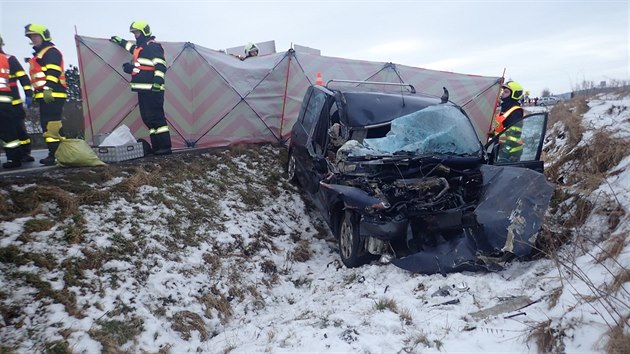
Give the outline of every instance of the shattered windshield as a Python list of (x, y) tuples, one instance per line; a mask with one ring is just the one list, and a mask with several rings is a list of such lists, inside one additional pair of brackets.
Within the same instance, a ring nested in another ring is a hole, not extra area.
[(420, 155), (435, 154), (470, 155), (478, 155), (481, 149), (481, 145), (469, 120), (461, 111), (454, 107), (446, 105), (435, 105), (395, 119), (391, 121), (391, 129), (385, 137), (364, 139), (363, 144), (364, 149), (356, 149), (351, 155), (358, 156), (388, 154), (401, 154), (408, 153)]

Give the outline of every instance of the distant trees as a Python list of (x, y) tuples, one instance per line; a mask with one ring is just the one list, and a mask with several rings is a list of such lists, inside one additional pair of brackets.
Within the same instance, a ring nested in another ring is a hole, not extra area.
[(66, 79), (67, 85), (67, 92), (68, 96), (67, 100), (70, 101), (78, 102), (82, 101), (80, 81), (80, 75), (79, 70), (77, 66), (69, 65), (69, 68), (65, 72)]
[(549, 89), (547, 88), (545, 88), (542, 90), (541, 97), (547, 97), (551, 96), (551, 93)]

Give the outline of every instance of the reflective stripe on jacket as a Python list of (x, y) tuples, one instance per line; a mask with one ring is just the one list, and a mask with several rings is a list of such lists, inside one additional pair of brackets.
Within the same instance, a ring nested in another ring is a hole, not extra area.
[(10, 76), (9, 56), (0, 52), (0, 96), (7, 92), (11, 92), (12, 91), (11, 87)]
[(164, 80), (166, 69), (166, 62), (163, 49), (161, 45), (153, 40), (149, 40), (145, 45), (137, 45), (126, 42), (123, 47), (133, 55), (132, 65), (134, 66), (131, 73), (132, 77), (130, 84), (133, 91), (148, 91), (152, 90), (154, 84), (159, 84), (161, 91), (165, 89)]
[[(35, 92), (35, 99), (43, 98), (43, 91), (44, 87), (50, 88), (53, 92), (53, 97), (58, 98), (67, 98), (66, 90), (67, 86), (64, 69), (63, 56), (54, 46), (47, 46), (39, 51), (29, 62), (30, 66), (30, 75), (33, 88)], [(58, 52), (61, 59), (58, 63), (45, 60), (46, 53), (53, 48)], [(60, 73), (56, 75), (55, 71)]]
[[(499, 141), (503, 150), (510, 154), (519, 152), (523, 150), (524, 141), (521, 139), (522, 131), (522, 121), (519, 121), (508, 128), (504, 134), (499, 139)], [(496, 118), (497, 125), (495, 129), (496, 135), (506, 130), (503, 124), (511, 114), (522, 107), (518, 106), (513, 106), (504, 113), (503, 114), (499, 113)]]
[[(23, 68), (15, 56), (7, 54), (0, 53), (0, 102), (5, 103), (10, 103), (13, 105), (18, 105), (23, 103), (17, 81), (19, 80), (26, 96), (28, 97), (32, 96), (32, 91), (30, 81)], [(8, 85), (6, 84), (7, 72), (8, 67)]]

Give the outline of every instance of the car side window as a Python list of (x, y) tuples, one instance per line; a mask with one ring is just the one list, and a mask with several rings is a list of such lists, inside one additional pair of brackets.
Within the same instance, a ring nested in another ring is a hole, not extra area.
[(304, 97), (305, 97), (300, 108), (300, 111), (298, 116), (298, 120), (300, 124), (304, 125), (305, 113), (307, 105), (308, 105), (309, 99), (312, 93), (312, 87), (309, 87)]
[(303, 123), (302, 123), (304, 127), (309, 134), (312, 134), (315, 125), (321, 113), (326, 97), (324, 93), (318, 90), (313, 90), (313, 91), (305, 110)]
[(322, 112), (326, 99), (326, 95), (324, 92), (317, 90), (313, 90), (305, 111), (304, 116), (303, 125), (308, 134), (309, 138), (307, 143), (312, 155), (322, 155), (322, 147), (314, 141), (315, 130)]
[(521, 138), (523, 142), (523, 152), (520, 158), (520, 161), (535, 161), (540, 159), (544, 137), (546, 132), (546, 128), (547, 114), (543, 113), (525, 116), (523, 120), (522, 134)]

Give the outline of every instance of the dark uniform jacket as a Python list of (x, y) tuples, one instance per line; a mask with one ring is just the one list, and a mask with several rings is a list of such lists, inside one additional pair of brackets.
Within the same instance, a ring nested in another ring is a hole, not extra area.
[(158, 84), (159, 90), (163, 91), (165, 82), (166, 62), (163, 48), (160, 44), (154, 41), (154, 37), (139, 37), (136, 44), (125, 40), (121, 41), (120, 46), (124, 48), (132, 54), (133, 58), (131, 64), (128, 63), (124, 65), (125, 72), (132, 75), (131, 85), (132, 91), (156, 90), (154, 84)]

